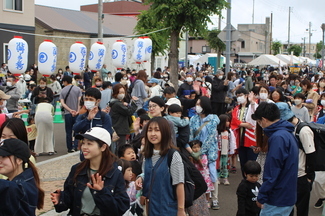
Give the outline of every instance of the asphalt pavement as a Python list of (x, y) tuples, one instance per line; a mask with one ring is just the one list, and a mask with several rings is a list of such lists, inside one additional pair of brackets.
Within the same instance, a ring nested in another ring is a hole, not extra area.
[[(67, 150), (65, 142), (65, 134), (64, 123), (62, 124), (54, 124), (55, 145), (56, 155), (48, 156), (41, 156), (37, 158), (37, 165), (40, 171), (40, 175), (41, 179), (44, 183), (46, 185), (52, 189), (52, 184), (57, 183), (57, 180), (61, 184), (68, 174), (70, 170), (71, 166), (79, 161), (78, 153), (67, 153)], [(226, 186), (222, 184), (219, 185), (219, 200), (220, 210), (210, 210), (211, 216), (232, 216), (236, 215), (237, 209), (237, 203), (236, 190), (241, 180), (241, 174), (238, 170), (236, 174), (230, 173), (229, 179), (230, 185)], [(317, 199), (312, 191), (311, 196), (309, 214), (311, 216), (320, 216), (322, 212), (322, 209), (316, 209), (313, 207)], [(45, 216), (66, 215), (66, 213), (61, 214), (57, 213), (49, 207), (46, 213), (44, 211), (39, 214)], [(46, 190), (49, 188), (43, 188)], [(47, 196), (46, 199), (50, 199)]]

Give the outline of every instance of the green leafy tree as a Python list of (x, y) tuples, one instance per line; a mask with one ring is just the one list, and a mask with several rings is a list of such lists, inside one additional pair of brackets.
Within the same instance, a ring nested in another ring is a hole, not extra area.
[[(195, 36), (204, 35), (207, 31), (207, 24), (211, 21), (209, 16), (216, 14), (218, 15), (221, 14), (221, 10), (228, 6), (226, 0), (154, 0), (146, 0), (144, 4), (150, 4), (150, 7), (147, 12), (153, 23), (161, 23), (163, 28), (169, 27), (168, 31), (169, 33), (170, 44), (169, 45), (170, 49), (169, 54), (169, 66), (171, 70), (171, 81), (174, 85), (177, 90), (178, 87), (178, 75), (179, 39), (181, 31), (188, 31), (190, 35)], [(143, 22), (140, 16), (138, 23), (139, 22)]]
[(321, 41), (317, 43), (316, 46), (316, 53), (313, 55), (315, 59), (320, 59), (322, 56), (320, 53), (322, 49), (323, 45), (323, 41)]
[(293, 55), (297, 56), (301, 56), (300, 55), (302, 52), (302, 47), (298, 45), (293, 45), (289, 47), (288, 50), (288, 54), (292, 54), (290, 53), (293, 52)]
[[(151, 66), (151, 71), (153, 74), (155, 63), (155, 57), (160, 54), (164, 55), (166, 50), (168, 49), (168, 45), (169, 33), (167, 30), (163, 30), (156, 33), (151, 33), (153, 34), (148, 35), (152, 41), (152, 45)], [(140, 20), (137, 24), (135, 28), (135, 32), (138, 34), (145, 34), (149, 32), (151, 32), (162, 29), (164, 28), (163, 23), (160, 21), (156, 22), (156, 20), (151, 18), (150, 12), (146, 11), (142, 11), (138, 18)]]
[[(218, 29), (212, 29), (214, 30), (209, 30), (206, 36), (205, 37), (205, 41), (206, 39), (210, 47), (211, 48), (217, 51), (219, 54), (226, 49), (226, 45), (223, 41), (219, 39), (218, 34), (222, 31)], [(218, 58), (218, 65), (220, 68), (220, 64), (221, 60), (222, 59)]]
[(272, 43), (272, 50), (274, 55), (276, 55), (280, 53), (280, 49), (282, 48), (282, 43), (280, 41), (276, 41)]

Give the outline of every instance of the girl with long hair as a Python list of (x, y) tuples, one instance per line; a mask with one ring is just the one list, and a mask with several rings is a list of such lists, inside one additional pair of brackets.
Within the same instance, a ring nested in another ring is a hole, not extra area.
[(56, 190), (56, 192), (51, 194), (51, 199), (57, 212), (61, 212), (70, 209), (69, 215), (75, 216), (86, 215), (111, 215), (118, 216), (123, 215), (125, 211), (129, 208), (129, 198), (126, 192), (125, 183), (123, 176), (116, 163), (116, 157), (109, 149), (111, 142), (110, 134), (106, 129), (98, 127), (93, 127), (84, 134), (76, 136), (77, 139), (83, 139), (81, 147), (85, 160), (73, 166), (64, 184), (64, 191)]

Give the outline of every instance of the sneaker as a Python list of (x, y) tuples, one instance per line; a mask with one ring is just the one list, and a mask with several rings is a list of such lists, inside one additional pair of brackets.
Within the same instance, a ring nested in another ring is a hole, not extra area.
[(235, 174), (237, 170), (236, 171), (236, 167), (232, 166), (231, 170), (230, 171), (230, 172)]
[(212, 209), (215, 210), (219, 210), (220, 208), (219, 204), (217, 200), (213, 200), (212, 205)]
[(315, 203), (314, 208), (319, 208), (323, 207), (323, 202), (325, 199), (317, 199), (319, 200)]
[(68, 153), (71, 153), (75, 152), (74, 149), (70, 149), (72, 150), (68, 150)]
[(208, 200), (207, 203), (208, 209), (212, 208), (211, 207), (211, 204)]
[(230, 185), (229, 181), (227, 180), (229, 179), (225, 179), (224, 182), (225, 187), (226, 186)]

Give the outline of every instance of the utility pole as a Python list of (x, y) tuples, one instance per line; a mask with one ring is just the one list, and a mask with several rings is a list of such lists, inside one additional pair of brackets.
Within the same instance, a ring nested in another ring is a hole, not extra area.
[(103, 22), (103, 0), (98, 0), (98, 41), (104, 42), (103, 41), (103, 26), (102, 28)]
[(322, 68), (321, 66), (322, 70), (323, 72), (324, 70), (324, 53), (325, 55), (324, 51), (325, 52), (324, 48), (325, 48), (324, 44), (325, 36), (325, 24), (324, 22), (321, 26), (321, 28), (323, 32), (322, 47)]
[(312, 37), (311, 28), (312, 25), (310, 21), (309, 23), (309, 44), (308, 53), (309, 51), (308, 57), (311, 58), (311, 35)]
[(186, 31), (186, 37), (185, 35), (186, 40), (185, 45), (185, 67), (188, 68), (188, 31)]
[(306, 37), (302, 38), (303, 40), (303, 57), (305, 57), (306, 51), (305, 41)]
[[(216, 70), (218, 70), (218, 68), (221, 68), (221, 52), (220, 47), (217, 52), (217, 59), (218, 57), (217, 61)], [(219, 15), (218, 24), (218, 30), (221, 31), (221, 21), (222, 17), (223, 16)]]
[(229, 7), (227, 9), (227, 19), (226, 42), (226, 63), (225, 76), (230, 70), (230, 64), (231, 46), (231, 38), (232, 40), (231, 33), (231, 0), (228, 0)]
[(290, 45), (290, 21), (291, 7), (289, 7), (289, 12), (288, 27), (288, 42), (287, 51), (289, 49)]
[(255, 4), (255, 0), (253, 0), (253, 9), (252, 20), (252, 24), (254, 24), (254, 12)]
[(270, 56), (272, 53), (272, 32), (273, 18), (273, 13), (271, 13), (271, 25), (270, 30), (271, 28), (270, 33)]

